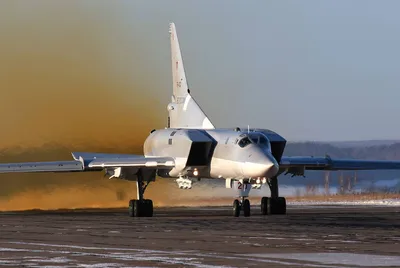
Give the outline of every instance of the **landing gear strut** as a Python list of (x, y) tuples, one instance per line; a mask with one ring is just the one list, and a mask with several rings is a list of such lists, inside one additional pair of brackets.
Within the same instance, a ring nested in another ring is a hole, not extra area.
[(279, 214), (286, 214), (286, 199), (283, 197), (279, 197), (278, 186), (278, 182), (277, 177), (272, 177), (268, 182), (268, 184), (270, 188), (271, 193), (271, 197), (262, 197), (261, 202), (261, 211), (262, 215)]
[(250, 201), (244, 197), (242, 197), (242, 201), (241, 203), (238, 199), (234, 200), (233, 205), (233, 216), (235, 217), (239, 217), (241, 209), (243, 209), (243, 212), (245, 217), (249, 217), (250, 215)]
[(153, 215), (153, 204), (152, 200), (143, 198), (144, 194), (145, 191), (150, 182), (151, 181), (147, 181), (146, 184), (143, 179), (143, 175), (141, 170), (139, 170), (137, 176), (137, 183), (136, 181), (137, 189), (137, 200), (130, 200), (129, 203), (129, 216), (132, 217), (152, 217)]

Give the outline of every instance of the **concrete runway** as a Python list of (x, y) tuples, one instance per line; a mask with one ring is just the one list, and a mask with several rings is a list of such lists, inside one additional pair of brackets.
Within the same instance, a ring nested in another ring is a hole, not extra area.
[(129, 218), (125, 209), (103, 210), (35, 211), (0, 213), (0, 266), (5, 267), (193, 267), (400, 267), (400, 207), (334, 206), (293, 206), (288, 206), (288, 215), (261, 216), (258, 207), (252, 207), (252, 216), (235, 218), (231, 216), (231, 208), (155, 208), (154, 218)]

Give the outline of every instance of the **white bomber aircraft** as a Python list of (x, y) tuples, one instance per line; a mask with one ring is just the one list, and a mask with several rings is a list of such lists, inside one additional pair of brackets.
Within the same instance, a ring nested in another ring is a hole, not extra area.
[(168, 127), (164, 129), (152, 130), (144, 142), (144, 155), (122, 154), (87, 153), (76, 152), (72, 153), (74, 160), (68, 161), (13, 163), (0, 164), (0, 173), (27, 172), (77, 172), (104, 171), (110, 178), (115, 178), (135, 181), (137, 186), (137, 199), (129, 201), (129, 217), (153, 217), (153, 204), (151, 200), (143, 198), (145, 191), (150, 182), (154, 182), (157, 176), (164, 178), (175, 178), (180, 189), (191, 189), (193, 181), (201, 178), (218, 179), (226, 180), (226, 188), (236, 188), (239, 198), (233, 201), (233, 216), (238, 217), (242, 209), (244, 216), (250, 216), (250, 203), (247, 198), (252, 187), (257, 189), (266, 184), (270, 187), (271, 197), (261, 197), (261, 211), (262, 215), (273, 214), (286, 214), (286, 201), (284, 197), (280, 197), (278, 191), (278, 176), (285, 172), (294, 176), (304, 175), (305, 170), (349, 170), (400, 169), (400, 161), (373, 161), (332, 159), (328, 156), (324, 157), (287, 157), (283, 156), (286, 140), (278, 134), (270, 130), (264, 129), (246, 129), (242, 130), (238, 127), (230, 129), (219, 129), (215, 127), (191, 95), (186, 78), (175, 25), (171, 22), (170, 31), (173, 83), (173, 93), (171, 102), (167, 107), (169, 113), (168, 122)]

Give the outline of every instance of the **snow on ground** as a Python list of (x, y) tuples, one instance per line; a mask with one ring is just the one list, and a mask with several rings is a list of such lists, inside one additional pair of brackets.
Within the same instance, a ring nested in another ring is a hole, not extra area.
[(354, 205), (358, 206), (361, 205), (382, 206), (399, 206), (400, 208), (400, 199), (382, 199), (380, 200), (365, 200), (345, 201), (292, 201), (286, 202), (290, 205)]

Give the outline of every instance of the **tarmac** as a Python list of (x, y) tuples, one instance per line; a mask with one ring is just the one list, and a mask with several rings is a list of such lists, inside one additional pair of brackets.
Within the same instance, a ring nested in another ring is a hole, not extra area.
[(155, 208), (153, 218), (129, 218), (126, 209), (95, 209), (42, 211), (0, 212), (0, 266), (5, 267), (206, 267), (396, 267), (400, 267), (400, 207), (358, 206), (342, 206), (332, 205), (326, 206), (292, 205), (288, 207), (287, 215), (261, 215), (259, 207), (252, 207), (252, 217), (233, 218), (231, 207), (175, 208)]

